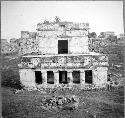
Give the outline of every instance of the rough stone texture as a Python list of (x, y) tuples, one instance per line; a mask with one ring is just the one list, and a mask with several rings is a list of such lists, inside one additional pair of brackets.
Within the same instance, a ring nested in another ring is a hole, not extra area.
[[(79, 55), (73, 56), (69, 55), (65, 56), (39, 56), (41, 55), (34, 57), (32, 55), (30, 56), (26, 56), (22, 57), (22, 58), (19, 65), (18, 65), (21, 70), (22, 67), (23, 71), (24, 72), (20, 71), (23, 73), (29, 73), (29, 78), (32, 83), (32, 79), (35, 80), (35, 79), (34, 75), (30, 74), (30, 72), (35, 74), (35, 70), (39, 69), (43, 74), (44, 76), (44, 71), (46, 71), (50, 70), (55, 72), (56, 73), (55, 76), (55, 84), (59, 83), (57, 82), (59, 77), (56, 77), (59, 74), (58, 71), (59, 70), (67, 69), (67, 72), (70, 68), (72, 71), (76, 70), (80, 70), (81, 72), (81, 83), (83, 86), (84, 82), (84, 77), (85, 79), (84, 72), (85, 70), (89, 69), (93, 71), (93, 84), (97, 85), (101, 85), (106, 84), (107, 78), (107, 68), (108, 64), (107, 61), (108, 61), (106, 56), (104, 55), (92, 55), (91, 53), (88, 55)], [(25, 76), (20, 76), (21, 81), (25, 81), (27, 80), (23, 78), (27, 75), (22, 74)], [(71, 65), (68, 64), (72, 63), (71, 64)], [(57, 72), (54, 71), (57, 70)], [(31, 76), (33, 77), (30, 77)]]
[[(74, 27), (73, 25), (72, 27), (67, 24), (69, 23), (63, 23), (60, 25), (61, 24), (56, 24), (55, 27), (52, 23), (52, 25), (48, 24), (44, 25), (46, 24), (42, 24), (39, 26), (38, 24), (38, 33), (39, 47), (39, 51), (43, 54), (58, 54), (58, 40), (68, 40), (68, 53), (84, 53), (88, 52), (88, 43), (87, 36), (88, 32), (87, 30), (88, 27), (83, 26), (83, 27), (78, 24), (76, 25), (77, 29), (75, 29), (75, 25), (73, 23)], [(65, 28), (61, 27), (61, 25), (65, 25)], [(83, 29), (83, 28), (87, 28), (85, 29)], [(81, 30), (80, 28), (81, 28), (82, 28)]]
[[(19, 43), (20, 43), (19, 55), (28, 54), (28, 53), (32, 53), (49, 54), (58, 54), (58, 40), (68, 40), (68, 53), (73, 53), (71, 54), (78, 53), (84, 53), (88, 52), (88, 37), (87, 39), (88, 31), (88, 24), (86, 23), (74, 23), (64, 22), (60, 22), (58, 23), (52, 23), (46, 24), (42, 23), (37, 25), (37, 33), (35, 32), (22, 31), (21, 34), (21, 39)], [(65, 27), (62, 26), (66, 25), (65, 26)]]
[[(60, 67), (69, 68), (74, 68), (72, 67), (79, 68), (83, 68), (87, 67), (86, 68), (91, 66), (95, 67), (100, 66), (104, 66), (104, 67), (108, 65), (107, 61), (108, 61), (106, 56), (104, 55), (98, 55), (94, 56), (90, 53), (89, 55), (72, 55), (58, 56), (60, 55), (56, 56), (52, 55), (53, 56), (41, 56), (43, 55), (36, 56), (38, 55), (34, 56), (30, 55), (28, 56), (23, 56), (20, 61), (19, 67), (22, 68), (44, 68), (42, 69), (47, 68), (45, 69), (54, 68), (62, 68)], [(71, 65), (68, 64), (71, 63)]]
[[(92, 70), (93, 80), (93, 84), (101, 86), (105, 84), (107, 80), (107, 72), (108, 60), (106, 55), (92, 52), (89, 52), (88, 45), (88, 32), (89, 26), (87, 23), (83, 23), (61, 22), (48, 22), (46, 23), (41, 23), (37, 24), (37, 32), (35, 33), (26, 31), (22, 31), (21, 34), (21, 38), (19, 42), (20, 46), (19, 47), (19, 55), (28, 54), (28, 55), (22, 57), (18, 65), (20, 69), (20, 79), (23, 85), (28, 86), (37, 86), (37, 84), (35, 84), (35, 71), (37, 70), (41, 71), (42, 75), (43, 82), (42, 86), (48, 86), (47, 81), (47, 71), (53, 71), (54, 73), (54, 84), (52, 85), (59, 85), (59, 71), (67, 71), (67, 75), (69, 80), (70, 81), (68, 85), (73, 85), (73, 81), (72, 72), (75, 71), (79, 71), (80, 73), (80, 83), (81, 87), (85, 85), (85, 70)], [(67, 40), (68, 42), (68, 53), (66, 54), (58, 54), (58, 41), (61, 40)]]
[(42, 101), (41, 107), (46, 110), (60, 110), (58, 109), (67, 110), (73, 110), (78, 108), (79, 104), (79, 98), (76, 96), (64, 96), (66, 97), (62, 96), (54, 96), (50, 98), (46, 98), (43, 100)]
[(34, 32), (22, 31), (21, 34), (21, 39), (19, 41), (19, 55), (20, 55), (31, 53), (35, 53), (33, 52), (38, 53), (38, 43), (39, 43), (36, 37), (36, 33)]

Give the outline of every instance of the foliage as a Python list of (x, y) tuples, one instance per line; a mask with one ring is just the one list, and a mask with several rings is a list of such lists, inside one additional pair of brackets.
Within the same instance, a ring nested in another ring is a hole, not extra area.
[(19, 74), (14, 72), (12, 69), (4, 69), (1, 74), (2, 80), (1, 78), (1, 82), (2, 86), (11, 87), (17, 89), (21, 89), (22, 88), (19, 78)]
[[(124, 47), (123, 43), (119, 43), (119, 41), (116, 36), (109, 36), (109, 37), (102, 39), (97, 39), (95, 38), (92, 44), (91, 42), (89, 45), (89, 50), (92, 51), (99, 53), (107, 54), (109, 58), (109, 63), (117, 64), (119, 63), (123, 63), (124, 61)], [(113, 56), (110, 56), (111, 55)]]
[(44, 24), (48, 24), (50, 22), (48, 20), (44, 20)]
[(111, 36), (111, 35), (106, 38), (109, 42), (113, 43), (111, 42), (117, 42), (117, 36)]
[(97, 36), (98, 35), (94, 32), (90, 33), (88, 35), (89, 38), (96, 38)]
[(101, 38), (104, 38), (105, 36), (104, 32), (100, 32), (100, 35), (97, 37)]
[(55, 18), (56, 23), (60, 22), (61, 21), (59, 17), (57, 15)]

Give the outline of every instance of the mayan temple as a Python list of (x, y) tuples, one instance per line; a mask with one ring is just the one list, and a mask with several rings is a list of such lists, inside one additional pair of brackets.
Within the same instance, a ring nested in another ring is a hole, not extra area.
[(37, 31), (35, 32), (22, 31), (19, 46), (19, 55), (22, 55), (18, 65), (19, 66), (20, 80), (23, 86), (27, 88), (33, 87), (35, 88), (39, 86), (46, 87), (53, 87), (61, 85), (70, 86), (68, 87), (76, 86), (74, 85), (81, 87), (79, 88), (84, 88), (89, 85), (99, 86), (102, 87), (106, 86), (107, 78), (108, 63), (108, 59), (106, 55), (93, 52), (90, 52), (88, 48), (88, 38), (89, 24), (87, 23), (78, 23), (62, 21), (61, 21), (57, 16), (54, 22), (45, 21), (37, 24)]

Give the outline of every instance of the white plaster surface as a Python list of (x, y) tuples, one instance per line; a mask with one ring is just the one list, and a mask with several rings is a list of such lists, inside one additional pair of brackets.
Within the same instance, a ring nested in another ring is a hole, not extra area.
[(35, 74), (33, 70), (29, 69), (20, 69), (19, 71), (20, 75), (20, 79), (21, 83), (25, 86), (35, 86)]
[(102, 85), (106, 83), (107, 81), (107, 67), (99, 67), (95, 70), (93, 70), (93, 83), (97, 85)]

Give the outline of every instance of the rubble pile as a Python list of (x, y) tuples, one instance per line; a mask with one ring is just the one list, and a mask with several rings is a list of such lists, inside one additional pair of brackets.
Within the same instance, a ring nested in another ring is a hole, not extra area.
[(46, 98), (41, 101), (41, 107), (46, 110), (51, 110), (49, 111), (54, 110), (60, 110), (58, 109), (67, 110), (72, 110), (77, 109), (79, 104), (79, 100), (78, 97), (77, 97), (73, 95), (74, 96), (64, 96), (66, 97), (62, 96), (53, 96), (50, 98)]

